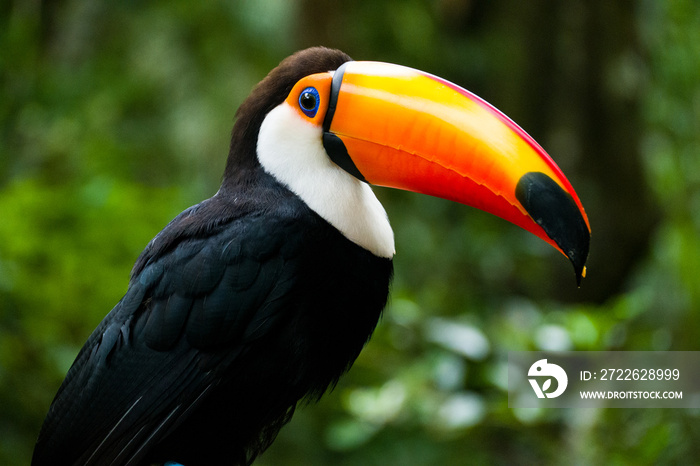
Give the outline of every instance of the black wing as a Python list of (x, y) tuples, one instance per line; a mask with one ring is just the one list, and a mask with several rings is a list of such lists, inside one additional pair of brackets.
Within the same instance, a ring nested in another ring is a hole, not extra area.
[(137, 464), (150, 455), (149, 450), (175, 429), (221, 384), (231, 377), (237, 361), (258, 338), (274, 327), (281, 311), (289, 308), (288, 302), (295, 280), (297, 264), (295, 257), (302, 238), (295, 234), (294, 222), (249, 214), (216, 227), (206, 236), (180, 238), (172, 248), (147, 264), (133, 277), (127, 293), (93, 333), (79, 354), (52, 404), (35, 449), (33, 465), (96, 464)]

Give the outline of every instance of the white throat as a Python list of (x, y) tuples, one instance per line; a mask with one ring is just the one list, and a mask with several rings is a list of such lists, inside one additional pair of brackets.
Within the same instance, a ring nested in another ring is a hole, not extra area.
[(263, 122), (258, 136), (257, 151), (258, 158), (263, 168), (295, 193), (313, 210), (337, 229), (350, 240), (380, 257), (390, 258), (395, 254), (394, 236), (385, 211), (368, 184), (362, 182), (332, 162), (325, 151), (322, 141), (322, 129), (304, 120), (287, 104), (283, 103), (268, 113)]

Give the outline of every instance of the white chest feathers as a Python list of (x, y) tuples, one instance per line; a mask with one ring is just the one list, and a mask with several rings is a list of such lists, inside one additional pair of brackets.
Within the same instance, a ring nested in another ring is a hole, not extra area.
[(258, 137), (257, 156), (263, 168), (299, 196), (308, 206), (352, 241), (380, 257), (390, 258), (395, 254), (394, 236), (385, 211), (368, 184), (359, 180), (332, 162), (326, 153), (322, 141), (322, 129), (302, 119), (286, 102), (268, 113), (262, 124)]

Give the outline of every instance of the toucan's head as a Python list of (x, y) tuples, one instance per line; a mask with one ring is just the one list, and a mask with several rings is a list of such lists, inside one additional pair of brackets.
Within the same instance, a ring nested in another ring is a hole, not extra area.
[[(261, 167), (299, 195), (310, 206), (354, 241), (380, 255), (389, 256), (393, 253), (393, 236), (375, 226), (385, 215), (366, 183), (432, 195), (470, 205), (504, 218), (547, 241), (572, 261), (578, 282), (584, 274), (589, 249), (590, 229), (586, 214), (573, 188), (556, 164), (534, 140), (503, 113), (470, 92), (441, 78), (410, 68), (385, 63), (354, 61), (340, 51), (314, 47), (297, 53), (286, 59), (255, 88), (238, 112), (225, 178), (233, 178), (242, 167)], [(368, 230), (380, 240), (365, 240)]]

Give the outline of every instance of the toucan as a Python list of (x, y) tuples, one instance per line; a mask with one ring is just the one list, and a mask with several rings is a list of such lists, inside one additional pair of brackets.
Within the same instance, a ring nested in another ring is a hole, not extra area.
[(349, 369), (372, 334), (386, 304), (393, 271), (394, 239), (387, 215), (369, 185), (385, 186), (436, 196), (470, 205), (501, 217), (544, 239), (571, 260), (578, 282), (585, 273), (591, 230), (579, 197), (556, 164), (528, 134), (492, 105), (451, 82), (415, 69), (381, 62), (355, 61), (341, 51), (315, 46), (287, 57), (258, 84), (237, 111), (222, 183), (214, 196), (180, 213), (148, 244), (135, 263), (125, 295), (97, 327), (78, 354), (49, 409), (34, 450), (32, 465), (144, 465), (174, 462), (185, 465), (251, 464), (274, 440), (301, 400), (318, 400)]

